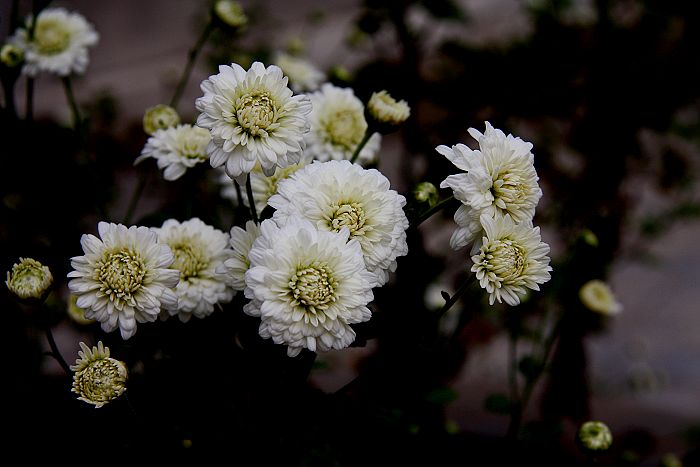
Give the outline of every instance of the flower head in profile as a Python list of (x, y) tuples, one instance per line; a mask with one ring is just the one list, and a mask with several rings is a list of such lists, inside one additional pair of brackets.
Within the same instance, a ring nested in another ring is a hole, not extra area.
[(11, 292), (21, 299), (27, 299), (31, 300), (44, 298), (47, 294), (53, 282), (53, 277), (49, 268), (38, 261), (31, 258), (19, 258), (19, 263), (14, 264), (11, 271), (7, 271), (7, 277), (5, 284)]
[(358, 241), (349, 239), (349, 231), (347, 227), (335, 233), (317, 229), (312, 223), (302, 219), (292, 218), (280, 228), (271, 218), (261, 223), (261, 233), (249, 253), (250, 267), (246, 273), (245, 295), (252, 300), (244, 310), (248, 314), (261, 317), (259, 332), (262, 338), (271, 338), (275, 343), (288, 345), (287, 354), (294, 357), (304, 348), (314, 351), (323, 351), (346, 348), (355, 340), (355, 332), (349, 325), (368, 321), (372, 315), (366, 305), (373, 299), (372, 288), (373, 277), (365, 268), (361, 249)]
[(59, 8), (48, 8), (41, 11), (36, 19), (33, 40), (29, 38), (29, 26), (17, 30), (12, 42), (24, 51), (25, 63), (23, 69), (23, 73), (30, 76), (35, 76), (40, 72), (46, 72), (60, 76), (67, 76), (72, 73), (81, 74), (86, 70), (89, 61), (88, 56), (88, 47), (96, 45), (99, 37), (91, 24), (87, 22), (82, 15)]
[[(364, 107), (362, 103), (350, 88), (340, 88), (326, 82), (319, 91), (309, 94), (313, 107), (311, 118), (311, 130), (306, 136), (307, 148), (305, 152), (314, 158), (321, 161), (350, 159), (358, 146), (362, 141), (368, 126), (364, 113)], [(360, 151), (357, 162), (363, 165), (373, 162), (376, 158), (380, 147), (381, 136), (375, 132)]]
[(580, 426), (577, 435), (577, 439), (581, 447), (586, 450), (595, 451), (603, 451), (608, 449), (612, 444), (613, 438), (610, 430), (605, 423), (598, 421), (587, 421)]
[(600, 280), (591, 280), (582, 286), (579, 292), (579, 297), (582, 303), (589, 309), (595, 312), (605, 315), (612, 315), (617, 314), (622, 311), (623, 307), (617, 300), (609, 286), (604, 282)]
[(0, 63), (9, 68), (13, 68), (21, 64), (24, 59), (24, 53), (22, 49), (15, 44), (9, 43), (5, 43), (0, 50)]
[(373, 93), (367, 105), (367, 112), (371, 119), (381, 127), (388, 127), (387, 129), (398, 126), (409, 118), (410, 114), (410, 108), (404, 100), (397, 101), (385, 90)]
[(259, 163), (266, 174), (271, 175), (278, 166), (282, 167), (298, 161), (304, 142), (304, 134), (309, 130), (308, 115), (311, 111), (311, 103), (305, 95), (293, 95), (280, 68), (273, 65), (266, 68), (261, 62), (255, 62), (247, 71), (237, 64), (219, 66), (219, 74), (211, 76), (200, 85), (204, 95), (196, 100), (196, 109), (201, 112), (197, 120), (197, 125), (210, 131), (212, 138), (207, 149), (212, 167), (224, 166), (229, 177), (242, 179)]
[(225, 275), (217, 273), (217, 268), (234, 255), (229, 245), (229, 235), (206, 224), (196, 217), (181, 223), (173, 219), (166, 220), (161, 228), (155, 228), (159, 241), (168, 245), (172, 251), (175, 259), (170, 267), (179, 271), (180, 280), (175, 289), (178, 299), (178, 307), (167, 310), (171, 315), (178, 315), (181, 321), (186, 322), (193, 316), (203, 318), (211, 314), (217, 304), (224, 304), (231, 301), (235, 293)]
[(549, 245), (541, 241), (539, 227), (533, 227), (530, 221), (516, 224), (509, 215), (495, 219), (484, 213), (480, 219), (484, 229), (484, 237), (474, 245), (472, 258), (473, 264), (471, 271), (475, 273), (480, 284), (489, 294), (489, 304), (505, 301), (509, 305), (514, 306), (520, 304), (520, 297), (524, 296), (528, 289), (539, 290), (539, 285), (550, 280)]
[(239, 227), (235, 226), (231, 229), (230, 236), (230, 245), (233, 250), (233, 255), (222, 264), (217, 270), (220, 274), (225, 274), (232, 288), (237, 291), (243, 291), (246, 285), (245, 280), (245, 275), (250, 266), (249, 253), (255, 241), (260, 235), (260, 226), (252, 221), (248, 221), (245, 226), (245, 230)]
[(149, 108), (145, 112), (143, 118), (143, 126), (144, 130), (147, 134), (152, 135), (159, 129), (165, 129), (176, 126), (180, 123), (180, 117), (176, 110), (172, 107), (164, 104), (159, 104)]
[(310, 62), (301, 58), (281, 52), (279, 52), (273, 56), (272, 62), (281, 68), (284, 74), (289, 78), (289, 82), (291, 89), (295, 92), (305, 92), (317, 90), (325, 79), (325, 75)]
[(187, 124), (177, 126), (164, 129), (158, 129), (148, 140), (140, 156), (134, 161), (134, 165), (148, 158), (155, 158), (159, 169), (164, 169), (163, 176), (166, 180), (172, 181), (181, 177), (187, 170), (208, 159), (207, 148), (211, 138), (207, 130)]
[(166, 309), (177, 308), (177, 296), (173, 289), (179, 281), (180, 271), (169, 268), (175, 259), (168, 244), (159, 243), (157, 233), (146, 227), (129, 227), (119, 224), (100, 222), (98, 226), (99, 238), (91, 234), (84, 234), (80, 240), (85, 255), (73, 257), (70, 264), (74, 270), (67, 275), (70, 279), (68, 286), (71, 292), (78, 296), (76, 305), (85, 310), (85, 317), (100, 322), (103, 330), (109, 332), (119, 329), (123, 339), (128, 339), (136, 333), (136, 323), (156, 321), (162, 307)]
[(238, 29), (243, 28), (248, 23), (248, 19), (240, 3), (232, 0), (217, 0), (214, 5), (213, 9), (214, 17), (220, 21), (224, 25), (231, 28)]
[(376, 276), (376, 285), (386, 284), (390, 272), (395, 271), (397, 257), (407, 255), (406, 232), (408, 221), (403, 210), (406, 199), (390, 188), (389, 180), (376, 169), (365, 169), (348, 161), (313, 162), (279, 183), (278, 193), (270, 198), (269, 204), (276, 209), (273, 218), (283, 223), (290, 217), (299, 217), (311, 221), (319, 230), (339, 232), (344, 228), (348, 229), (350, 238), (357, 240), (361, 247), (367, 269)]
[(85, 343), (80, 342), (81, 349), (78, 353), (79, 357), (70, 368), (74, 373), (72, 391), (79, 395), (78, 399), (99, 408), (117, 398), (126, 391), (126, 383), (128, 376), (127, 368), (123, 362), (110, 357), (110, 348), (103, 346), (101, 341), (90, 349)]
[[(461, 232), (454, 235), (460, 239), (453, 238), (452, 247), (456, 249), (461, 248), (476, 238), (474, 234), (482, 231), (474, 221), (484, 213), (493, 218), (498, 218), (508, 215), (517, 223), (531, 221), (542, 193), (538, 183), (538, 178), (534, 165), (534, 157), (531, 152), (532, 144), (511, 135), (506, 136), (502, 131), (494, 128), (486, 121), (486, 130), (484, 134), (471, 127), (468, 132), (479, 142), (479, 149), (473, 150), (462, 144), (457, 144), (451, 148), (443, 145), (436, 147), (437, 151), (448, 159), (457, 167), (465, 172), (447, 177), (441, 184), (441, 188), (452, 188), (455, 197), (466, 206), (460, 215), (460, 219), (455, 218)], [(478, 212), (470, 215), (464, 210), (474, 210)]]

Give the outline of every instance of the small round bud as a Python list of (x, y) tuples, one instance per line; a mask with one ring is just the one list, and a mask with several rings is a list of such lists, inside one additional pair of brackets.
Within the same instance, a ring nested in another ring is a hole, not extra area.
[(438, 199), (438, 191), (435, 185), (429, 182), (421, 182), (414, 188), (413, 193), (416, 200), (422, 203), (428, 203), (429, 207), (433, 206), (437, 203)]
[(152, 135), (158, 130), (176, 126), (180, 123), (180, 117), (175, 109), (167, 105), (161, 104), (148, 108), (145, 113), (143, 119), (143, 126), (144, 130), (147, 134)]
[(248, 19), (241, 5), (237, 2), (230, 0), (218, 0), (214, 5), (213, 11), (214, 13), (214, 18), (218, 20), (224, 26), (235, 29), (239, 29), (247, 25)]
[(10, 291), (23, 300), (32, 300), (34, 299), (43, 300), (47, 294), (53, 282), (53, 278), (49, 268), (34, 259), (28, 258), (20, 258), (18, 263), (14, 264), (11, 271), (7, 271), (7, 276), (6, 285)]
[(597, 247), (599, 245), (599, 241), (595, 233), (588, 229), (584, 229), (580, 234), (581, 239), (588, 245), (593, 247)]
[(78, 399), (94, 405), (97, 409), (115, 399), (126, 391), (127, 369), (124, 363), (110, 357), (110, 351), (108, 347), (104, 347), (101, 341), (90, 349), (85, 343), (80, 342), (81, 351), (75, 365), (69, 368), (75, 372), (74, 377), (72, 391), (79, 395)]
[(622, 311), (623, 307), (616, 299), (609, 286), (604, 282), (600, 280), (591, 280), (582, 286), (579, 292), (579, 297), (582, 303), (589, 309), (595, 312), (605, 315), (613, 315)]
[(385, 133), (390, 131), (408, 119), (410, 115), (410, 108), (405, 100), (397, 101), (391, 97), (387, 91), (383, 90), (382, 91), (373, 93), (367, 105), (367, 113), (371, 124), (374, 123), (381, 129), (377, 131)]
[(8, 43), (4, 44), (0, 50), (0, 62), (4, 65), (9, 68), (13, 68), (17, 66), (23, 62), (24, 58), (24, 53), (22, 49), (17, 46), (13, 44)]
[(583, 424), (578, 431), (577, 438), (582, 448), (592, 451), (601, 451), (606, 450), (612, 445), (612, 435), (608, 427), (603, 422), (597, 421), (588, 421)]

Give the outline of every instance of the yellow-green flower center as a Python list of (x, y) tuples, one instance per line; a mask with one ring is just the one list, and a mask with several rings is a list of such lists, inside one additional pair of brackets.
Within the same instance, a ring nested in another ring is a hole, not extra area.
[(55, 19), (48, 19), (38, 20), (34, 34), (34, 42), (37, 52), (43, 55), (53, 55), (58, 54), (66, 50), (70, 44), (71, 37), (71, 33), (64, 23)]
[(506, 238), (494, 241), (481, 247), (482, 266), (488, 271), (489, 275), (493, 274), (499, 281), (506, 282), (512, 281), (521, 276), (527, 263), (526, 253), (523, 247), (512, 240)]
[(327, 218), (331, 231), (338, 232), (344, 227), (348, 228), (351, 236), (362, 236), (372, 229), (371, 225), (367, 225), (367, 218), (362, 203), (354, 202), (347, 203), (331, 204), (331, 214)]
[(190, 243), (181, 243), (170, 245), (174, 255), (175, 259), (171, 267), (180, 271), (181, 280), (185, 281), (199, 276), (200, 272), (206, 268), (208, 264), (201, 249), (189, 242)]
[(336, 291), (338, 284), (333, 278), (332, 272), (328, 267), (327, 263), (323, 262), (300, 268), (294, 273), (290, 279), (289, 284), (294, 300), (294, 305), (300, 305), (313, 312), (317, 310), (324, 310), (337, 300)]
[(523, 181), (522, 176), (515, 171), (509, 168), (505, 168), (494, 177), (493, 184), (491, 190), (496, 206), (507, 212), (518, 211), (528, 196), (528, 187)]
[(178, 143), (177, 145), (179, 154), (183, 157), (189, 159), (205, 160), (207, 158), (206, 149), (208, 143), (210, 139), (210, 135), (207, 129), (195, 127), (184, 129), (178, 135)]
[(367, 124), (361, 111), (357, 111), (352, 109), (343, 109), (335, 112), (322, 119), (321, 126), (325, 131), (325, 137), (327, 141), (336, 146), (342, 147), (348, 150), (354, 150), (363, 138), (367, 127)]
[(111, 358), (103, 358), (92, 362), (83, 369), (77, 372), (74, 377), (73, 390), (86, 401), (97, 405), (101, 405), (110, 401), (121, 395), (126, 389), (125, 385), (127, 377), (127, 372), (125, 367), (122, 362)]
[(133, 294), (138, 291), (144, 281), (146, 273), (145, 265), (143, 260), (139, 254), (128, 250), (121, 250), (104, 254), (103, 259), (97, 262), (95, 270), (95, 278), (100, 284), (100, 291), (109, 296), (112, 301), (121, 299), (130, 300)]
[(248, 133), (252, 136), (266, 135), (269, 127), (277, 121), (278, 111), (273, 100), (268, 92), (258, 92), (245, 94), (236, 101), (235, 107), (236, 117), (240, 126)]

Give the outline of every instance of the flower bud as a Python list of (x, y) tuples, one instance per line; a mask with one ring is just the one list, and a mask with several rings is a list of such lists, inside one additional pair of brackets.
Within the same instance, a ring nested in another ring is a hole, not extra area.
[(612, 443), (612, 435), (608, 427), (603, 422), (597, 421), (588, 421), (583, 424), (578, 431), (577, 438), (579, 443), (583, 449), (594, 451), (603, 451), (608, 449)]
[(408, 119), (410, 115), (410, 108), (405, 100), (397, 101), (391, 97), (387, 91), (383, 90), (382, 91), (373, 93), (367, 105), (367, 112), (370, 125), (374, 124), (380, 129), (376, 130), (382, 133), (387, 133)]
[(0, 50), (0, 62), (4, 65), (9, 68), (13, 68), (17, 66), (23, 62), (24, 58), (24, 53), (22, 49), (17, 46), (13, 44), (8, 43), (4, 44)]
[(438, 199), (438, 191), (435, 185), (429, 182), (421, 182), (414, 188), (413, 193), (416, 200), (422, 203), (428, 203), (429, 207), (433, 206), (437, 203)]
[(176, 126), (180, 123), (180, 117), (175, 109), (167, 105), (161, 104), (148, 108), (145, 113), (143, 119), (143, 126), (144, 130), (147, 134), (152, 135), (158, 130)]
[(244, 27), (247, 23), (248, 19), (241, 5), (237, 2), (230, 0), (217, 0), (213, 8), (214, 18), (219, 21), (220, 25), (230, 28), (237, 29)]
[(110, 351), (108, 347), (104, 347), (101, 341), (90, 349), (85, 343), (80, 342), (81, 351), (75, 365), (69, 368), (75, 372), (74, 377), (72, 391), (79, 395), (78, 399), (94, 405), (97, 409), (115, 399), (126, 391), (127, 371), (125, 364), (118, 360), (110, 358)]
[(582, 286), (579, 292), (579, 297), (582, 303), (589, 309), (595, 312), (605, 315), (613, 315), (619, 313), (623, 307), (616, 299), (610, 288), (605, 282), (598, 280), (591, 280)]
[(20, 258), (19, 263), (14, 264), (11, 271), (7, 271), (7, 277), (6, 284), (9, 290), (21, 299), (26, 300), (43, 300), (47, 294), (53, 282), (53, 278), (49, 268), (43, 265), (39, 262), (30, 258)]

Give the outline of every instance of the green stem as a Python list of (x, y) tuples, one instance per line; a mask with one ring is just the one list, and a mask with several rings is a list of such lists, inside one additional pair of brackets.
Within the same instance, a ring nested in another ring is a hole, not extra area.
[(246, 215), (244, 207), (242, 191), (240, 185), (235, 179), (233, 180), (238, 202), (237, 207), (238, 214), (243, 216), (244, 218)]
[(139, 200), (142, 195), (150, 175), (150, 171), (146, 170), (140, 171), (140, 176), (138, 184), (133, 194), (128, 206), (127, 211), (124, 217), (122, 223), (127, 226), (131, 219)]
[(51, 351), (50, 355), (58, 362), (67, 375), (71, 375), (71, 371), (69, 366), (61, 354), (58, 348), (53, 335), (50, 327), (46, 327), (46, 335)]
[(78, 105), (73, 92), (72, 85), (70, 77), (67, 76), (62, 78), (62, 81), (67, 99), (72, 112), (73, 120), (73, 127), (76, 132), (80, 132), (82, 127), (82, 120)]
[(259, 220), (256, 209), (253, 195), (252, 191), (251, 178), (249, 173), (246, 179), (246, 191), (249, 203), (252, 219), (256, 224), (259, 224)]
[(188, 61), (176, 87), (174, 94), (170, 102), (170, 106), (176, 109), (179, 101), (183, 93), (197, 57), (214, 28), (213, 22), (209, 21), (193, 47), (188, 53)]
[(446, 302), (443, 306), (437, 313), (437, 317), (439, 318), (443, 316), (461, 297), (466, 291), (471, 284), (475, 279), (476, 276), (472, 273), (458, 289)]
[(373, 133), (368, 129), (367, 129), (362, 139), (356, 148), (350, 160), (351, 163), (355, 163), (361, 151), (364, 147), (372, 135)]
[(436, 213), (442, 210), (444, 207), (455, 199), (454, 196), (450, 196), (442, 200), (437, 203), (432, 207), (423, 213), (414, 221), (413, 226), (416, 227)]

